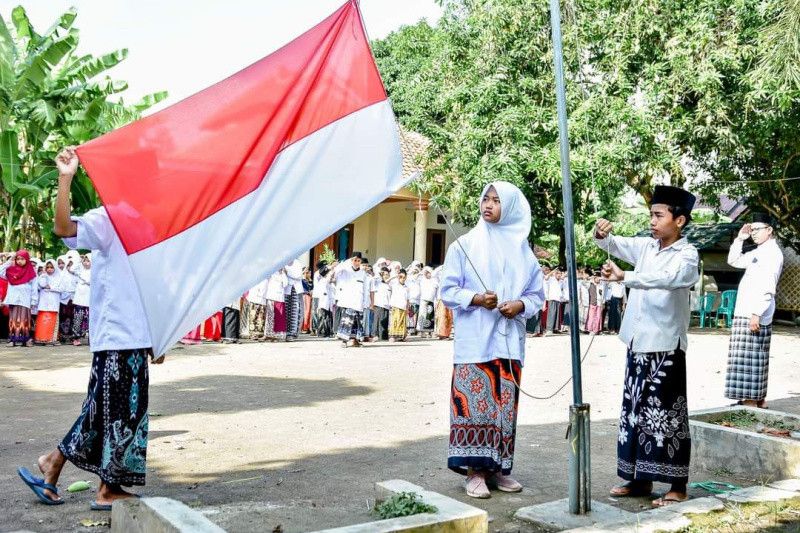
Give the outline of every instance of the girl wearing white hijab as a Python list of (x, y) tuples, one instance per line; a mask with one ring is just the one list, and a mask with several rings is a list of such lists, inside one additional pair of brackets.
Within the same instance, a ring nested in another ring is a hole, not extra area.
[(418, 281), (419, 285), (420, 300), (418, 312), (417, 329), (421, 336), (431, 337), (434, 328), (435, 318), (435, 306), (439, 284), (437, 279), (433, 275), (433, 269), (430, 267), (424, 267)]
[(454, 311), (455, 328), (454, 365), (451, 394), (451, 425), (448, 461), (448, 468), (467, 476), (466, 489), (469, 497), (490, 498), (489, 485), (505, 492), (520, 492), (523, 486), (510, 477), (513, 461), (519, 393), (516, 383), (520, 383), (525, 347), (525, 321), (541, 309), (544, 301), (542, 273), (528, 242), (531, 225), (530, 207), (522, 192), (515, 186), (506, 182), (495, 182), (486, 186), (479, 202), (480, 218), (475, 228), (449, 247), (442, 272), (441, 293), (443, 302)]
[(88, 253), (82, 257), (79, 264), (72, 263), (65, 268), (77, 278), (77, 282), (73, 298), (73, 309), (72, 324), (73, 346), (81, 346), (81, 339), (87, 336), (88, 330), (90, 298), (91, 274), (91, 253)]
[(56, 345), (58, 341), (61, 286), (63, 275), (58, 269), (56, 260), (48, 259), (45, 264), (45, 270), (38, 278), (39, 298), (38, 311), (34, 335), (34, 342), (41, 344)]

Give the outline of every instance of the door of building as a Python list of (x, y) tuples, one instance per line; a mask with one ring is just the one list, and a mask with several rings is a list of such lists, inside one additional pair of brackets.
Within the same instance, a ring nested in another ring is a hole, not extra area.
[(353, 224), (349, 224), (316, 245), (310, 252), (310, 267), (315, 268), (315, 266), (324, 252), (326, 246), (333, 251), (335, 256), (338, 261), (342, 261), (352, 256), (354, 228)]
[(439, 266), (444, 263), (444, 259), (446, 251), (446, 233), (444, 230), (428, 229), (427, 232), (426, 259), (426, 264), (435, 267)]

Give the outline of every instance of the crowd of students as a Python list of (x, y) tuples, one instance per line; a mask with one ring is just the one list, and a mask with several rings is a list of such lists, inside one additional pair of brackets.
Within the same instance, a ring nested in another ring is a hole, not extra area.
[(0, 253), (0, 339), (8, 339), (8, 346), (56, 345), (62, 343), (70, 343), (78, 347), (88, 335), (91, 285), (91, 254), (81, 255), (73, 250), (55, 259), (42, 260), (30, 257), (28, 250), (21, 249), (15, 253)]
[[(598, 334), (605, 333), (615, 334), (619, 333), (627, 297), (626, 291), (620, 282), (603, 280), (598, 272), (593, 272), (588, 268), (582, 268), (577, 271), (578, 289), (579, 328), (581, 332)], [(527, 331), (535, 337), (566, 332), (572, 323), (570, 316), (568, 277), (564, 269), (543, 266), (544, 281), (545, 305), (543, 309), (527, 321)]]
[[(321, 338), (338, 338), (350, 347), (365, 342), (405, 340), (409, 335), (442, 339), (452, 339), (453, 322), (452, 313), (442, 302), (440, 288), (441, 268), (426, 267), (416, 260), (404, 268), (400, 262), (381, 258), (373, 264), (356, 251), (347, 261), (328, 264), (321, 260), (313, 271), (296, 260), (261, 282), (188, 333), (181, 342), (195, 345), (203, 341), (239, 342), (242, 338), (257, 341), (293, 341), (302, 333)], [(81, 255), (73, 250), (55, 260), (32, 258), (26, 250), (0, 255), (0, 339), (8, 339), (9, 346), (53, 345), (68, 343), (78, 346), (87, 338), (91, 279), (91, 254)], [(599, 274), (585, 268), (578, 271), (579, 325), (581, 331), (589, 333), (618, 333), (626, 300), (626, 293), (621, 283), (602, 280)], [(527, 332), (533, 336), (564, 333), (571, 324), (567, 275), (563, 269), (543, 266), (546, 305), (527, 322)]]
[(344, 346), (356, 347), (365, 342), (385, 341), (402, 343), (409, 335), (450, 340), (453, 332), (453, 312), (443, 304), (439, 288), (441, 268), (426, 267), (417, 260), (404, 269), (400, 262), (381, 258), (372, 265), (359, 251), (343, 262), (318, 262), (314, 271), (295, 260), (263, 280), (184, 337), (183, 343), (192, 344), (207, 340), (237, 342), (243, 338), (255, 341), (295, 341), (300, 333), (322, 338), (335, 338), (341, 340)]

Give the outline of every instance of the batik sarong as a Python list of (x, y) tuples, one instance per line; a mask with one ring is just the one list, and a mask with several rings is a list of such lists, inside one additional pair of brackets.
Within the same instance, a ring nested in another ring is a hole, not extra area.
[(299, 313), (300, 311), (298, 294), (293, 287), (290, 294), (285, 295), (284, 301), (287, 324), (286, 329), (286, 336), (296, 338), (298, 335), (300, 323), (300, 318)]
[(265, 332), (266, 323), (268, 319), (267, 314), (267, 308), (270, 307), (269, 302), (265, 305), (249, 302), (248, 305), (248, 324), (249, 338), (253, 340), (264, 340)]
[(514, 381), (518, 383), (521, 378), (521, 366), (517, 360), (495, 359), (485, 363), (454, 364), (451, 392), (450, 433), (448, 459), (448, 468), (465, 475), (468, 468), (492, 472), (500, 472), (505, 475), (510, 474), (513, 465), (519, 393)]
[(442, 300), (438, 300), (435, 313), (435, 334), (440, 338), (449, 338), (452, 332), (453, 318), (453, 314), (451, 309), (447, 308)]
[(73, 339), (82, 339), (88, 334), (89, 320), (89, 307), (77, 305), (73, 305), (72, 331)]
[(59, 339), (63, 342), (68, 342), (72, 340), (72, 322), (74, 310), (72, 300), (65, 303), (60, 304), (60, 309), (58, 315), (58, 336), (57, 340)]
[(339, 329), (337, 332), (337, 337), (342, 340), (346, 341), (354, 339), (359, 342), (363, 341), (364, 336), (363, 323), (363, 313), (349, 308), (344, 308)]
[(242, 299), (241, 305), (240, 320), (239, 319), (240, 329), (239, 333), (241, 338), (250, 338), (249, 323), (249, 317), (250, 303), (246, 299)]
[(419, 304), (414, 303), (410, 303), (407, 313), (407, 327), (409, 333), (417, 331), (416, 330), (417, 321), (419, 309)]
[(771, 341), (772, 325), (761, 325), (759, 331), (755, 333), (750, 331), (750, 319), (743, 317), (734, 317), (730, 336), (728, 361), (725, 385), (725, 398), (737, 400), (754, 400), (759, 401), (765, 399), (767, 394), (769, 365), (769, 356)]
[(417, 330), (420, 332), (432, 332), (435, 324), (435, 310), (433, 302), (422, 300), (418, 309)]
[(389, 334), (390, 338), (399, 339), (405, 339), (407, 334), (407, 311), (404, 309), (393, 307), (390, 315)]
[(286, 307), (284, 302), (277, 302), (268, 300), (265, 309), (265, 314), (264, 337), (273, 340), (284, 340), (287, 335), (287, 326)]
[(333, 315), (329, 309), (317, 308), (317, 333), (319, 337), (327, 338), (333, 336)]
[(148, 389), (149, 385), (148, 364), (149, 348), (134, 350), (94, 352), (87, 395), (78, 418), (58, 447), (65, 457), (77, 467), (97, 475), (104, 483), (127, 486), (145, 484), (147, 440), (148, 436)]
[(311, 334), (315, 336), (318, 335), (319, 325), (319, 298), (312, 298), (311, 311)]
[(9, 305), (9, 341), (15, 343), (27, 343), (31, 338), (31, 310), (27, 307), (16, 305)]
[(691, 445), (687, 405), (685, 353), (681, 350), (646, 353), (629, 351), (627, 355), (627, 365), (624, 383), (624, 393), (619, 424), (617, 453), (618, 476), (627, 480), (657, 481), (667, 483), (684, 483), (688, 480)]
[(59, 313), (54, 311), (40, 311), (37, 316), (34, 337), (34, 341), (39, 344), (54, 344), (58, 342), (59, 334)]
[(240, 334), (240, 310), (230, 307), (225, 307), (223, 311), (222, 336), (223, 340), (230, 342), (239, 340)]

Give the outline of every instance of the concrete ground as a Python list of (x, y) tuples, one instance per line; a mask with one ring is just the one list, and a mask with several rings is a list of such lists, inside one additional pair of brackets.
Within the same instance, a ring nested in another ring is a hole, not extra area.
[[(338, 342), (303, 339), (297, 343), (224, 345), (212, 344), (174, 349), (164, 365), (151, 367), (148, 483), (141, 493), (178, 499), (202, 511), (213, 521), (232, 532), (269, 531), (281, 526), (283, 532), (305, 531), (369, 521), (375, 481), (400, 478), (488, 510), (493, 531), (535, 531), (511, 518), (519, 507), (564, 498), (567, 492), (565, 435), (571, 386), (548, 401), (521, 400), (514, 474), (527, 488), (519, 495), (496, 494), (489, 500), (472, 500), (463, 493), (463, 478), (445, 469), (452, 342), (421, 339), (398, 345), (382, 343), (344, 350)], [(74, 421), (85, 393), (90, 359), (88, 348), (0, 348), (0, 512), (0, 531), (98, 531), (80, 525), (83, 519), (104, 520), (109, 515), (88, 510), (93, 493), (66, 494), (63, 489), (76, 480), (90, 480), (95, 488), (98, 479), (68, 464), (59, 483), (68, 503), (54, 508), (41, 505), (16, 475), (17, 465), (34, 469), (36, 456), (52, 449)], [(613, 335), (596, 337), (583, 367), (584, 399), (592, 405), (592, 472), (594, 499), (633, 510), (649, 508), (647, 499), (612, 501), (606, 492), (615, 482), (616, 429), (624, 365), (624, 347)], [(688, 356), (690, 410), (730, 404), (722, 395), (727, 347), (727, 332), (692, 331)], [(773, 335), (769, 402), (772, 408), (800, 413), (800, 331), (782, 329)], [(528, 339), (528, 359), (521, 386), (533, 394), (546, 397), (571, 375), (568, 336)], [(734, 480), (722, 472), (694, 471), (693, 480), (729, 480), (745, 485), (754, 480)]]

